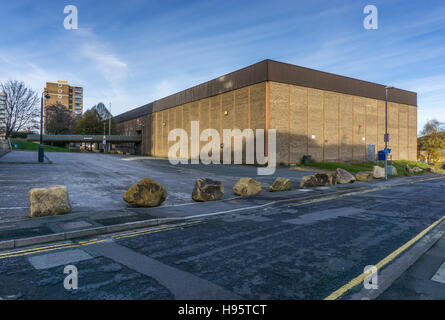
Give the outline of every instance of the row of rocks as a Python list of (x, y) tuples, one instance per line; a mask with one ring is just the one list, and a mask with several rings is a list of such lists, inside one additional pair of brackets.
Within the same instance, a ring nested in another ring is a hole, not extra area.
[[(354, 175), (350, 173), (346, 170), (339, 168), (336, 169), (335, 173), (318, 173), (314, 175), (308, 176), (303, 177), (300, 183), (300, 188), (309, 188), (313, 187), (326, 186), (338, 184), (345, 184), (352, 183), (356, 181), (367, 182), (371, 181), (374, 179), (380, 179), (385, 177), (385, 169), (378, 166), (374, 166), (372, 172), (359, 172)], [(389, 175), (397, 175), (397, 171), (395, 167), (391, 166), (388, 166)]]
[[(208, 201), (222, 200), (224, 193), (224, 187), (222, 182), (206, 178), (201, 178), (196, 181), (192, 194), (192, 200), (203, 202)], [(243, 196), (250, 196), (259, 195), (262, 191), (262, 183), (246, 176), (246, 178), (241, 178), (234, 186), (232, 190), (236, 195)], [(292, 183), (290, 179), (284, 178), (276, 178), (272, 185), (268, 188), (270, 192), (274, 192), (287, 191), (292, 189)]]
[[(59, 215), (68, 213), (72, 210), (66, 186), (55, 186), (48, 188), (34, 188), (29, 191), (30, 207), (29, 217), (38, 217)], [(153, 207), (161, 205), (167, 199), (167, 191), (162, 185), (153, 179), (148, 177), (141, 180), (127, 190), (122, 197), (124, 201), (136, 207)], [(202, 202), (222, 200), (224, 195), (224, 186), (221, 181), (217, 181), (207, 178), (201, 178), (196, 181), (192, 194), (192, 200)], [(303, 177), (300, 184), (300, 188), (305, 188), (330, 185), (337, 183), (349, 183), (353, 182), (357, 179), (344, 169), (338, 169), (334, 175), (327, 173), (319, 173), (312, 176)], [(258, 181), (248, 177), (240, 179), (233, 187), (233, 191), (236, 195), (243, 196), (253, 196), (262, 193), (262, 184)], [(269, 188), (269, 192), (274, 192), (287, 191), (292, 189), (292, 183), (290, 179), (284, 178), (277, 178)], [(362, 179), (360, 174), (358, 179)]]
[[(30, 207), (29, 215), (31, 218), (38, 217), (59, 215), (68, 213), (72, 210), (66, 186), (55, 186), (48, 188), (34, 188), (29, 191)], [(300, 188), (308, 188), (338, 184), (345, 184), (360, 181), (366, 182), (385, 177), (385, 169), (374, 165), (372, 172), (358, 172), (355, 176), (343, 169), (339, 168), (333, 173), (319, 173), (312, 175), (303, 177), (300, 182)], [(123, 196), (123, 200), (132, 205), (138, 207), (153, 207), (161, 205), (167, 199), (167, 192), (163, 186), (156, 181), (150, 178), (144, 178), (126, 191)], [(192, 194), (192, 200), (202, 202), (222, 200), (224, 195), (224, 186), (221, 181), (217, 181), (207, 178), (201, 178), (196, 181)], [(233, 191), (236, 195), (243, 196), (251, 196), (260, 194), (262, 191), (262, 187), (261, 183), (251, 178), (242, 178), (233, 186)], [(274, 192), (287, 191), (292, 189), (292, 183), (290, 179), (284, 178), (277, 178), (269, 188), (269, 192)], [(411, 168), (407, 163), (406, 171), (410, 173), (420, 172), (423, 170), (417, 167)], [(397, 175), (397, 169), (392, 166), (388, 166), (388, 175)], [(434, 167), (425, 169), (431, 173), (437, 173)]]
[[(39, 217), (60, 215), (68, 213), (72, 210), (66, 186), (55, 186), (48, 188), (34, 188), (29, 191), (30, 207), (29, 216), (32, 218)], [(136, 207), (155, 207), (160, 205), (167, 199), (167, 190), (159, 183), (151, 178), (144, 178), (128, 189), (123, 196), (124, 201)], [(224, 195), (224, 186), (221, 181), (217, 181), (207, 178), (201, 178), (196, 181), (192, 194), (192, 199), (196, 201), (202, 202), (222, 200)], [(251, 178), (242, 178), (233, 186), (233, 191), (236, 195), (243, 196), (259, 195), (262, 191), (262, 187), (261, 183)], [(292, 190), (292, 183), (290, 179), (282, 178), (277, 178), (268, 190), (272, 192)]]
[(428, 167), (424, 169), (420, 168), (417, 166), (412, 167), (408, 164), (406, 164), (405, 168), (407, 172), (412, 174), (413, 173), (419, 173), (425, 171), (428, 173), (435, 174), (439, 173), (437, 172), (439, 171), (435, 168), (437, 167)]
[(405, 168), (406, 172), (410, 173), (410, 174), (414, 173), (418, 173), (423, 171), (422, 169), (416, 166), (413, 168), (408, 164), (406, 164)]

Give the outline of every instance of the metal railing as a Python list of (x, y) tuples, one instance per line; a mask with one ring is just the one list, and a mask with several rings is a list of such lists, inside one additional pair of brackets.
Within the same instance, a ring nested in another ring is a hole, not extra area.
[[(104, 139), (108, 142), (142, 142), (142, 136), (140, 135), (79, 135), (43, 135), (43, 141), (50, 142), (102, 142)], [(29, 134), (27, 137), (27, 141), (40, 141), (40, 135), (34, 134)]]

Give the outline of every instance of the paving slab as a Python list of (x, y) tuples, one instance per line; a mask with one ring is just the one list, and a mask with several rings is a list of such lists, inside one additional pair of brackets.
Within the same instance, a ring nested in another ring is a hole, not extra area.
[[(13, 150), (4, 155), (0, 157), (0, 163), (3, 164), (39, 164), (38, 159), (38, 152), (34, 151), (23, 151)], [(48, 152), (46, 152), (44, 157), (44, 161), (43, 163), (47, 164), (51, 163), (50, 156), (48, 156)]]
[(443, 262), (439, 268), (431, 279), (431, 280), (445, 284), (445, 262)]
[(419, 299), (434, 300), (438, 299), (441, 300), (445, 299), (445, 233), (441, 238), (420, 257), (399, 277), (378, 297), (379, 300), (386, 299)]
[(183, 299), (193, 300), (205, 298), (207, 300), (240, 300), (242, 297), (208, 281), (189, 273), (162, 263), (154, 259), (141, 254), (128, 248), (112, 242), (94, 245), (92, 249), (100, 254), (132, 269), (140, 273), (155, 279), (159, 283), (170, 291), (175, 297), (175, 299)]
[(63, 265), (69, 265), (80, 261), (87, 260), (93, 257), (81, 249), (71, 249), (69, 250), (63, 251), (55, 253), (50, 253), (33, 256), (28, 258), (28, 260), (34, 268), (39, 270), (43, 269), (47, 269)]

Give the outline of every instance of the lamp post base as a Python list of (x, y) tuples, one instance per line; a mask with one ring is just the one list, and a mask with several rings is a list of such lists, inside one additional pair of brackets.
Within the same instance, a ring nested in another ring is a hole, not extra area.
[(43, 163), (44, 161), (44, 147), (41, 143), (39, 146), (38, 153), (38, 161), (39, 163)]

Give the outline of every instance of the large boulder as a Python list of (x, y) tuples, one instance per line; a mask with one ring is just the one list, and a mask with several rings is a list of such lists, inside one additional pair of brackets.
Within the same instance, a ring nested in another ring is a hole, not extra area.
[(300, 184), (300, 188), (308, 188), (322, 186), (327, 186), (332, 185), (333, 179), (333, 178), (332, 174), (328, 173), (317, 173), (317, 174), (309, 176), (305, 176), (301, 179)]
[(411, 168), (409, 164), (406, 164), (405, 168), (406, 172), (411, 174), (414, 173), (413, 169)]
[(419, 173), (423, 171), (424, 170), (420, 168), (416, 166), (416, 167), (413, 168), (413, 172), (415, 173)]
[(317, 185), (320, 186), (328, 186), (333, 184), (333, 175), (330, 173), (318, 173), (314, 175), (317, 181)]
[(132, 205), (138, 207), (153, 207), (158, 206), (164, 202), (167, 196), (167, 193), (163, 186), (154, 180), (150, 178), (144, 178), (128, 189), (123, 196), (123, 200)]
[(373, 178), (377, 179), (381, 179), (385, 177), (385, 169), (381, 167), (377, 166), (373, 166), (373, 170), (372, 172)]
[(213, 180), (206, 178), (199, 178), (196, 182), (192, 194), (192, 199), (196, 201), (203, 202), (211, 201), (222, 200), (224, 195), (224, 187), (222, 182)]
[(314, 175), (309, 175), (311, 176), (306, 176), (302, 177), (301, 181), (300, 182), (300, 188), (309, 188), (318, 186), (317, 181), (317, 180)]
[(438, 173), (437, 169), (434, 167), (427, 167), (425, 170), (426, 172), (434, 174)]
[(292, 183), (290, 179), (284, 178), (276, 178), (276, 179), (273, 183), (269, 188), (269, 190), (270, 192), (287, 191), (292, 189)]
[(68, 194), (66, 186), (53, 186), (55, 187), (43, 188), (35, 188), (30, 190), (29, 193), (30, 206), (29, 217), (31, 218), (49, 216), (62, 215), (71, 212), (72, 208), (70, 203)]
[(368, 182), (373, 180), (373, 176), (371, 172), (358, 172), (355, 176), (358, 181), (364, 182)]
[(256, 195), (260, 194), (262, 190), (262, 186), (261, 183), (251, 178), (241, 178), (235, 185), (233, 188), (234, 193), (241, 196), (247, 196)]
[(343, 184), (352, 183), (357, 180), (356, 179), (352, 174), (345, 170), (341, 168), (337, 168), (335, 173), (334, 174), (333, 179), (334, 183), (339, 184)]

